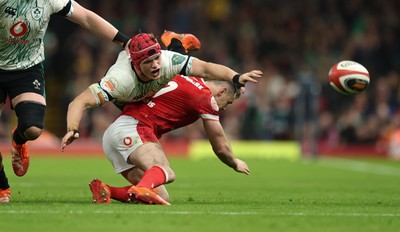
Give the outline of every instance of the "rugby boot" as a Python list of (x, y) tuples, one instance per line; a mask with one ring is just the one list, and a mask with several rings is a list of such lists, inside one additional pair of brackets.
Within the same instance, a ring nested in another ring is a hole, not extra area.
[(161, 198), (158, 194), (156, 194), (154, 190), (143, 187), (132, 186), (128, 191), (128, 193), (130, 196), (134, 196), (136, 199), (140, 200), (149, 204), (170, 205), (170, 203)]
[(12, 189), (8, 188), (4, 190), (2, 189), (0, 189), (0, 203), (8, 203), (10, 201), (11, 197), (11, 190)]
[(111, 192), (108, 186), (105, 184), (100, 180), (96, 178), (95, 177), (89, 184), (90, 189), (93, 195), (92, 198), (94, 203), (97, 204), (110, 204), (111, 202), (110, 195), (111, 197)]
[(172, 39), (178, 39), (182, 44), (182, 45), (185, 49), (186, 53), (189, 51), (195, 51), (200, 49), (201, 47), (201, 43), (197, 37), (192, 34), (180, 34), (170, 31), (165, 30), (161, 37), (161, 41), (167, 48), (170, 44)]
[[(28, 150), (28, 146), (26, 143), (21, 145), (16, 144), (14, 140), (12, 139), (12, 146), (11, 150), (12, 160), (12, 165), (14, 173), (18, 176), (22, 176), (25, 175), (28, 170), (30, 159)], [(13, 137), (15, 130), (15, 128), (12, 132), (11, 138), (14, 138)]]

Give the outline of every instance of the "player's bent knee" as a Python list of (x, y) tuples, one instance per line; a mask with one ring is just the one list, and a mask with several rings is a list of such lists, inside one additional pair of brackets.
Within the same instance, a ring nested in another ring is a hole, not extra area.
[(18, 118), (18, 127), (20, 131), (24, 131), (25, 137), (29, 140), (34, 140), (40, 136), (44, 127), (44, 121), (46, 106), (42, 104), (35, 102), (28, 101), (24, 101), (17, 104), (15, 107), (16, 114)]
[(34, 140), (38, 138), (41, 134), (43, 130), (34, 126), (29, 128), (24, 131), (24, 136), (25, 134), (26, 139), (30, 140)]

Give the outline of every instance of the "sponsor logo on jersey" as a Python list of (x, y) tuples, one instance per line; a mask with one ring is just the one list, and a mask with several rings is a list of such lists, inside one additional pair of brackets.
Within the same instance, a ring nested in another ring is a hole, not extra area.
[(16, 15), (17, 9), (12, 7), (6, 7), (4, 11), (7, 15), (14, 16)]
[(181, 55), (174, 54), (172, 58), (170, 59), (172, 59), (172, 63), (173, 65), (177, 65), (183, 63), (185, 61), (185, 57)]
[(43, 7), (36, 7), (32, 9), (32, 18), (37, 21), (42, 18), (43, 12), (44, 11)]
[(125, 137), (123, 141), (124, 145), (128, 147), (132, 146), (132, 138), (130, 137)]
[[(29, 40), (17, 38), (23, 36), (27, 33), (28, 29), (27, 25), (23, 22), (21, 21), (16, 23), (12, 26), (11, 27), (9, 32), (13, 37), (2, 37), (1, 40), (8, 43), (13, 44), (27, 44), (31, 41)], [(13, 38), (14, 36), (16, 38)]]
[(28, 30), (28, 28), (26, 24), (23, 22), (22, 21), (15, 23), (10, 29), (10, 34), (14, 36), (14, 37), (18, 37), (22, 36), (26, 34)]
[(101, 83), (103, 89), (105, 89), (107, 91), (114, 92), (116, 90), (116, 86), (111, 82), (113, 81), (107, 80)]

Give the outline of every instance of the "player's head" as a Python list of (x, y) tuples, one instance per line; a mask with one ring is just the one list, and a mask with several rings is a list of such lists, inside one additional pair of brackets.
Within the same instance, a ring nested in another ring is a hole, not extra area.
[(226, 109), (228, 105), (232, 104), (235, 100), (239, 98), (241, 94), (240, 89), (236, 88), (234, 84), (232, 82), (226, 81), (209, 80), (207, 83), (212, 83), (216, 87), (214, 92), (213, 93), (214, 98), (216, 99), (218, 106), (221, 110), (225, 110)]
[[(130, 56), (132, 61), (132, 63), (138, 73), (141, 74), (146, 70), (142, 70), (141, 65), (142, 61), (151, 61), (159, 57), (161, 53), (161, 47), (154, 35), (149, 33), (139, 33), (132, 38), (129, 45)], [(159, 71), (159, 66), (157, 70), (151, 70), (151, 72)], [(155, 77), (150, 79), (156, 79)]]

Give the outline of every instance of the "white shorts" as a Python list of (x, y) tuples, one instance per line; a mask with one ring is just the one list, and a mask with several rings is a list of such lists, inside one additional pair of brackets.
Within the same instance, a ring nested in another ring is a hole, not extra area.
[(102, 144), (104, 153), (112, 164), (116, 173), (120, 173), (124, 171), (134, 167), (134, 165), (128, 163), (128, 158), (135, 150), (146, 142), (158, 142), (158, 140), (154, 141), (144, 140), (138, 132), (138, 126), (142, 128), (146, 127), (146, 133), (154, 134), (151, 128), (148, 128), (136, 119), (130, 116), (122, 115), (108, 127), (103, 136)]

